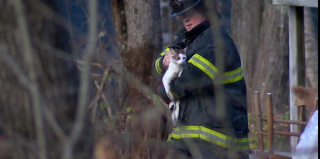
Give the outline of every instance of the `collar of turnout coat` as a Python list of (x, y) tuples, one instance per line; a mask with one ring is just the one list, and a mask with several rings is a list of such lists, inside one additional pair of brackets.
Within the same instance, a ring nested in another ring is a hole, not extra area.
[(179, 31), (176, 33), (174, 34), (177, 36), (183, 39), (186, 39), (186, 41), (189, 41), (195, 38), (196, 37), (205, 30), (210, 27), (210, 22), (207, 20), (203, 22), (198, 25), (192, 29), (193, 30), (188, 31), (184, 28)]

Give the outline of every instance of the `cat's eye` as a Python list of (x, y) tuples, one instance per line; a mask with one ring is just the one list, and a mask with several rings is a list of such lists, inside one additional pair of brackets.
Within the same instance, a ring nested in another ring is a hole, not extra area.
[(180, 57), (177, 59), (180, 60)]

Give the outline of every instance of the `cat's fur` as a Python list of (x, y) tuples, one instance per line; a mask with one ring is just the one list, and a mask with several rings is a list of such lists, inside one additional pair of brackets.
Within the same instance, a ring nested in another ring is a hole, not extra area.
[(167, 70), (162, 79), (163, 84), (167, 95), (170, 99), (171, 101), (169, 105), (169, 108), (171, 112), (171, 117), (174, 123), (175, 126), (176, 124), (179, 113), (179, 106), (180, 102), (179, 100), (175, 100), (173, 95), (170, 90), (170, 83), (172, 80), (180, 75), (183, 69), (183, 64), (185, 64), (186, 59), (185, 50), (179, 49), (171, 49), (172, 51), (172, 56)]

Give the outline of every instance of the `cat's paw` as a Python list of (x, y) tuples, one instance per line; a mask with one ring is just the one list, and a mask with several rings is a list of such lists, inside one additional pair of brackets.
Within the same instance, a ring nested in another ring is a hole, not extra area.
[(179, 106), (180, 104), (179, 99), (178, 101), (172, 102), (171, 102), (169, 106), (171, 106), (171, 110), (170, 108), (171, 114), (171, 118), (173, 122), (174, 126), (174, 128), (177, 124), (179, 116)]
[(169, 108), (170, 112), (173, 112), (175, 109), (175, 103), (173, 101), (169, 103)]

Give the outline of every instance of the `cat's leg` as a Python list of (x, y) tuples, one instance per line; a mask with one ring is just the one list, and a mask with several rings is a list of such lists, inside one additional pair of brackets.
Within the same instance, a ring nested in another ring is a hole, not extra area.
[(169, 84), (171, 80), (170, 79), (170, 78), (163, 77), (162, 81), (167, 95), (170, 100), (172, 101), (174, 99), (173, 95), (170, 90), (170, 85)]
[(171, 114), (171, 118), (173, 122), (173, 126), (175, 127), (176, 123), (174, 116), (175, 106), (175, 101), (171, 101), (169, 104), (169, 109)]
[(179, 115), (179, 109), (180, 101), (178, 100), (175, 101), (174, 110), (172, 112), (172, 117), (174, 121), (175, 125), (177, 123)]

